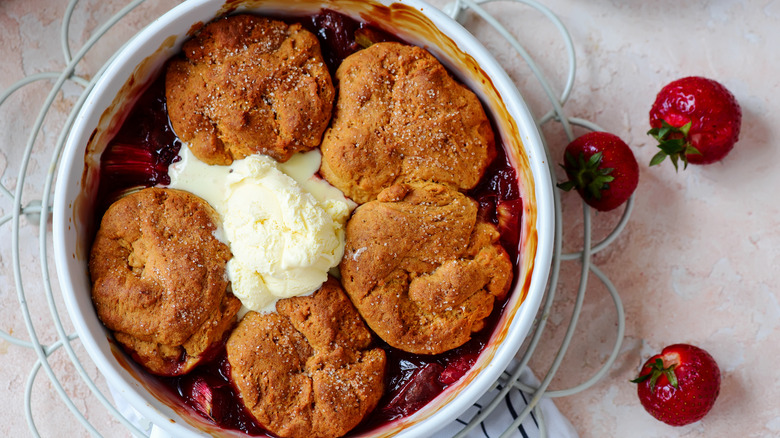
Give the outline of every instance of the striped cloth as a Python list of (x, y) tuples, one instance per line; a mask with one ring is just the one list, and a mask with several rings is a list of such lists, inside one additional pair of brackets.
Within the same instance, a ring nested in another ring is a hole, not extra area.
[[(539, 421), (544, 421), (546, 436), (552, 438), (577, 438), (578, 434), (567, 419), (560, 412), (551, 399), (542, 399), (538, 405), (543, 418), (538, 418), (534, 410), (529, 414), (518, 428), (509, 435), (512, 438), (535, 438), (540, 437)], [(526, 407), (528, 401), (531, 397), (514, 387), (504, 398), (503, 402), (480, 424), (472, 429), (466, 436), (470, 438), (499, 438)], [(450, 438), (460, 431), (476, 416), (480, 413), (482, 408), (491, 403), (501, 390), (500, 386), (483, 395), (478, 401), (455, 421), (436, 434), (434, 438)], [(540, 383), (529, 368), (525, 367), (521, 373), (519, 380), (528, 386), (535, 387)], [(504, 377), (508, 378), (509, 374), (505, 372)]]

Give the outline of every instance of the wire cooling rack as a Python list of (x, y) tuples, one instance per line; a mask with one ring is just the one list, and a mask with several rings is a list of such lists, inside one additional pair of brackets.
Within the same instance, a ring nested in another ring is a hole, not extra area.
[[(74, 349), (79, 336), (67, 332), (52, 292), (47, 244), (49, 238), (47, 224), (50, 214), (50, 197), (61, 152), (74, 119), (103, 70), (98, 70), (89, 80), (75, 74), (76, 66), (102, 37), (144, 0), (136, 0), (129, 3), (99, 27), (76, 53), (72, 54), (68, 36), (77, 0), (71, 0), (64, 13), (60, 33), (64, 67), (61, 71), (32, 74), (17, 82), (0, 94), (0, 108), (15, 93), (31, 84), (42, 81), (54, 82), (31, 129), (20, 160), (18, 177), (13, 191), (0, 183), (0, 193), (12, 202), (11, 211), (0, 218), (0, 226), (10, 226), (12, 267), (19, 306), (29, 337), (25, 340), (0, 329), (0, 338), (18, 347), (33, 350), (38, 358), (31, 367), (24, 389), (25, 417), (31, 433), (39, 436), (31, 405), (34, 382), (42, 370), (68, 409), (90, 434), (98, 436), (99, 432), (76, 405), (52, 367), (51, 356), (55, 351), (64, 350), (77, 373), (97, 400), (121, 423), (137, 436), (145, 436), (144, 432), (124, 417), (88, 374)], [(495, 385), (496, 396), (481, 408), (455, 437), (464, 437), (498, 407), (511, 390), (518, 389), (528, 395), (527, 406), (500, 437), (508, 437), (530, 415), (534, 415), (539, 425), (541, 436), (546, 436), (545, 422), (539, 410), (539, 402), (545, 398), (563, 397), (578, 393), (592, 386), (607, 373), (619, 353), (625, 330), (624, 312), (618, 292), (607, 276), (592, 261), (593, 255), (607, 247), (617, 238), (628, 222), (633, 206), (633, 196), (627, 203), (620, 219), (607, 237), (595, 244), (592, 240), (591, 210), (586, 204), (582, 203), (582, 250), (570, 253), (562, 253), (562, 210), (559, 190), (553, 190), (555, 213), (555, 238), (552, 266), (545, 297), (532, 331), (518, 359)], [(548, 99), (551, 109), (536, 120), (538, 124), (559, 123), (569, 141), (574, 140), (573, 127), (577, 126), (596, 131), (603, 129), (586, 120), (568, 116), (564, 107), (573, 88), (576, 70), (574, 44), (565, 26), (551, 10), (534, 0), (456, 0), (443, 8), (445, 13), (462, 22), (470, 11), (493, 27), (529, 67)], [(617, 336), (611, 353), (598, 370), (586, 381), (567, 389), (548, 390), (575, 333), (588, 282), (592, 275), (602, 283), (612, 298), (617, 312)], [(557, 96), (551, 83), (524, 47), (503, 25), (484, 9), (483, 4), (501, 2), (508, 7), (529, 7), (541, 13), (559, 33), (563, 41), (566, 61), (564, 90)], [(580, 275), (573, 312), (559, 349), (547, 371), (543, 373), (539, 385), (531, 386), (521, 383), (519, 379), (540, 342), (555, 301), (561, 267), (563, 261), (580, 261)], [(31, 309), (27, 301), (26, 284), (32, 283), (29, 278), (24, 278), (20, 258), (20, 221), (22, 217), (38, 226), (40, 272), (36, 274), (35, 284), (42, 282), (44, 295), (51, 314), (50, 321), (56, 330), (58, 340), (48, 344), (41, 343), (32, 319), (43, 311)], [(32, 187), (27, 183), (31, 156), (45, 119), (58, 95), (67, 83), (73, 83), (83, 89), (62, 126), (51, 154), (51, 162), (42, 186)], [(547, 149), (547, 161), (554, 176), (555, 160)], [(28, 193), (34, 189), (40, 189), (37, 193)]]

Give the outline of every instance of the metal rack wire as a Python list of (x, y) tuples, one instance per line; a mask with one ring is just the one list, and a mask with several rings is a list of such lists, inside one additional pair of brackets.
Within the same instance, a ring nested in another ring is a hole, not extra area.
[[(60, 155), (71, 126), (90, 91), (110, 60), (89, 80), (74, 74), (76, 66), (105, 34), (144, 0), (133, 0), (99, 27), (76, 53), (72, 55), (68, 36), (77, 0), (70, 0), (63, 17), (60, 36), (65, 67), (62, 71), (33, 74), (17, 82), (0, 94), (0, 107), (15, 93), (30, 84), (41, 81), (53, 81), (52, 86), (30, 131), (24, 150), (14, 192), (0, 184), (0, 193), (12, 201), (12, 211), (0, 218), (0, 227), (10, 222), (12, 267), (19, 306), (29, 337), (27, 341), (0, 329), (0, 338), (18, 347), (33, 350), (38, 358), (29, 372), (24, 392), (25, 414), (30, 431), (35, 436), (39, 436), (31, 406), (33, 384), (42, 369), (68, 409), (91, 435), (100, 435), (94, 426), (76, 406), (52, 368), (50, 357), (57, 350), (65, 350), (77, 373), (97, 400), (136, 436), (147, 435), (122, 415), (86, 372), (73, 347), (78, 338), (76, 334), (67, 333), (53, 296), (47, 246), (48, 237), (47, 224), (50, 214), (50, 196)], [(496, 384), (497, 396), (477, 412), (455, 437), (465, 437), (499, 406), (509, 391), (518, 389), (529, 395), (527, 406), (500, 437), (507, 438), (532, 412), (538, 420), (541, 436), (546, 436), (546, 426), (538, 406), (541, 399), (569, 396), (589, 388), (606, 374), (616, 359), (622, 343), (625, 327), (623, 307), (617, 290), (604, 273), (592, 263), (592, 257), (615, 241), (628, 222), (633, 206), (633, 198), (629, 200), (619, 221), (606, 238), (594, 244), (592, 240), (591, 210), (583, 203), (583, 235), (582, 250), (571, 253), (562, 253), (562, 213), (560, 193), (553, 189), (555, 212), (555, 239), (552, 267), (545, 298), (524, 350), (515, 363)], [(527, 64), (550, 102), (551, 109), (536, 120), (540, 126), (553, 122), (561, 125), (569, 141), (574, 140), (573, 125), (592, 130), (602, 129), (589, 121), (566, 115), (564, 106), (573, 88), (576, 70), (574, 44), (565, 26), (552, 11), (535, 0), (455, 0), (442, 10), (453, 18), (462, 22), (469, 10), (493, 27)], [(591, 274), (604, 285), (613, 300), (617, 314), (617, 337), (611, 353), (600, 369), (584, 382), (570, 388), (552, 391), (548, 389), (573, 338)], [(486, 3), (499, 2), (529, 7), (541, 13), (556, 28), (564, 42), (567, 65), (563, 91), (556, 95), (550, 82), (520, 42), (497, 20), (483, 8)], [(573, 313), (558, 351), (539, 385), (532, 387), (521, 383), (519, 379), (538, 346), (555, 302), (561, 268), (563, 261), (580, 261), (580, 276)], [(25, 190), (33, 147), (55, 98), (68, 81), (84, 88), (62, 126), (51, 154), (51, 162), (39, 194), (32, 194), (42, 198), (23, 204), (22, 200), (30, 195)], [(22, 216), (38, 225), (40, 274), (52, 323), (59, 339), (49, 344), (42, 344), (32, 320), (33, 313), (28, 304), (20, 258), (20, 220)], [(547, 147), (547, 161), (552, 168), (555, 162)]]

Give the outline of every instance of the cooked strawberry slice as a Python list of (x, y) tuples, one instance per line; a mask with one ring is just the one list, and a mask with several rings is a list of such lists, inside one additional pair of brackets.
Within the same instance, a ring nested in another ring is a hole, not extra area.
[(470, 354), (464, 354), (456, 358), (447, 365), (438, 377), (438, 380), (441, 385), (445, 387), (450, 385), (456, 382), (472, 368), (478, 357), (478, 353), (472, 353)]
[(229, 394), (226, 393), (225, 382), (215, 379), (208, 379), (204, 376), (198, 375), (188, 379), (183, 379), (180, 390), (184, 398), (189, 401), (190, 406), (203, 416), (218, 424), (225, 416), (227, 412), (227, 407), (226, 403), (229, 403)]
[(442, 391), (438, 381), (438, 376), (443, 372), (444, 367), (437, 363), (429, 363), (413, 372), (411, 377), (400, 389), (383, 410), (387, 413), (397, 417), (406, 416), (417, 411)]
[(516, 252), (514, 249), (510, 251), (512, 244), (517, 245), (519, 241), (520, 223), (523, 211), (523, 203), (522, 199), (509, 200), (499, 201), (496, 206), (497, 225), (501, 236), (500, 240), (504, 248), (509, 248), (508, 251), (514, 256)]

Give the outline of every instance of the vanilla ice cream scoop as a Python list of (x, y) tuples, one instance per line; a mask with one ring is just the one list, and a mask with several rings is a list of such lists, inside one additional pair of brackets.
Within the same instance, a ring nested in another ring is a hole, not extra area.
[(319, 166), (319, 155), (317, 151), (300, 154), (282, 165), (266, 155), (253, 155), (227, 166), (210, 166), (197, 160), (184, 146), (181, 153), (182, 160), (170, 167), (171, 187), (187, 190), (203, 198), (212, 205), (222, 218), (222, 228), (233, 255), (227, 266), (234, 294), (250, 310), (265, 312), (274, 311), (277, 299), (309, 294), (317, 290), (327, 279), (328, 271), (339, 263), (344, 251), (344, 226), (354, 205), (324, 181), (313, 176)]
[(223, 225), (234, 257), (228, 263), (228, 270), (233, 286), (234, 294), (251, 310), (265, 309), (279, 299), (311, 293), (326, 281), (329, 269), (338, 264), (343, 254), (344, 244), (344, 225), (329, 215), (325, 208), (310, 193), (304, 192), (297, 182), (279, 170), (271, 158), (255, 155), (236, 162), (227, 178), (226, 200), (224, 206)]

